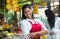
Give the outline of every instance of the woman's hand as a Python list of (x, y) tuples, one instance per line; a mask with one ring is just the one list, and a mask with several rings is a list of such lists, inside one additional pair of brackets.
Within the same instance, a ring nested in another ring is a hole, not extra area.
[(54, 35), (54, 32), (52, 31), (51, 30), (50, 35)]
[(38, 36), (36, 32), (32, 33), (30, 33), (30, 39), (34, 39), (34, 38), (38, 37)]

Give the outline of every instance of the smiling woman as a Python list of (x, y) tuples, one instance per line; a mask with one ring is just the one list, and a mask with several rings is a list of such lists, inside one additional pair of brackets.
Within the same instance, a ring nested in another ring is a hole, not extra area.
[(32, 12), (31, 7), (27, 4), (23, 6), (22, 9), (22, 19), (24, 19), (20, 22), (21, 26), (21, 29), (23, 33), (23, 39), (30, 39), (28, 38), (35, 39), (40, 39), (40, 36), (47, 34), (48, 32), (46, 28), (43, 24), (39, 19), (35, 19)]

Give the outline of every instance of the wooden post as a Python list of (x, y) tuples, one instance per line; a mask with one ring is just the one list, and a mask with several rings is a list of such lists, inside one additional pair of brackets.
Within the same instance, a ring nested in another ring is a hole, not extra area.
[(56, 0), (53, 0), (53, 13), (55, 11), (54, 8), (54, 1)]
[(51, 4), (50, 0), (47, 0), (47, 8), (50, 9), (51, 9), (50, 3)]
[(58, 15), (60, 18), (60, 0), (59, 1), (59, 8), (58, 6), (59, 11)]

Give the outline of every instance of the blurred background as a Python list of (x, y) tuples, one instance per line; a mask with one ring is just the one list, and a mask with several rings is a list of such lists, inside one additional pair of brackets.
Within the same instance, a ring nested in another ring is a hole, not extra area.
[[(34, 17), (36, 17), (36, 18), (42, 18), (42, 17), (45, 18), (45, 14), (44, 13), (46, 13), (44, 12), (48, 8), (54, 11), (53, 11), (56, 16), (60, 17), (60, 0), (0, 0), (0, 33), (3, 33), (2, 36), (0, 35), (1, 36), (0, 39), (6, 39), (2, 37), (7, 37), (7, 36), (10, 36), (12, 33), (9, 32), (15, 32), (15, 29), (18, 28), (20, 25), (18, 25), (18, 22), (20, 22), (21, 21), (21, 17), (22, 15), (21, 14), (22, 14), (22, 6), (26, 4), (29, 4), (31, 7), (32, 9), (34, 14)], [(12, 29), (12, 27), (14, 28)], [(19, 30), (19, 29), (18, 29)], [(7, 35), (6, 35), (7, 34)], [(6, 35), (6, 36), (5, 36)]]

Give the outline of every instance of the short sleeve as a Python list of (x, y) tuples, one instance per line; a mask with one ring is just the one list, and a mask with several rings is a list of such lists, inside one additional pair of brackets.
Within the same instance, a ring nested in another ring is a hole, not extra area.
[(20, 22), (21, 26), (21, 30), (22, 30), (24, 36), (27, 36), (30, 32), (29, 31), (28, 22), (25, 20), (24, 20)]
[(60, 29), (60, 17), (58, 21), (59, 23), (58, 24)]
[(56, 27), (55, 25), (55, 30), (52, 30), (56, 33), (60, 33), (60, 18), (56, 18), (56, 25), (55, 23)]

